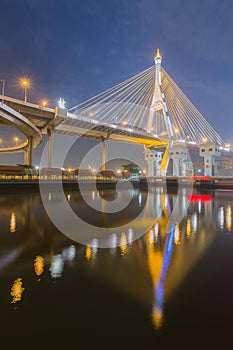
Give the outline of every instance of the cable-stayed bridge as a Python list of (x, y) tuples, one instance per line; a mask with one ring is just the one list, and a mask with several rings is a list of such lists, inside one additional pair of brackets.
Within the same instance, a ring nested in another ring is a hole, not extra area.
[[(0, 118), (1, 124), (17, 126), (23, 121), (20, 115), (27, 118), (38, 130), (38, 134), (46, 133), (48, 137), (48, 166), (52, 165), (52, 148), (51, 143), (54, 133), (73, 135), (103, 140), (103, 152), (107, 152), (104, 144), (108, 141), (116, 141), (143, 144), (145, 148), (145, 155), (148, 165), (148, 172), (149, 176), (158, 175), (166, 175), (169, 159), (173, 158), (174, 170), (174, 175), (184, 175), (184, 165), (187, 159), (187, 148), (199, 149), (205, 161), (206, 175), (214, 175), (216, 171), (215, 166), (215, 158), (225, 152), (228, 156), (232, 153), (228, 145), (226, 145), (220, 136), (197, 109), (168, 74), (161, 66), (162, 57), (158, 48), (154, 60), (154, 65), (119, 84), (67, 110), (64, 101), (60, 99), (60, 104), (55, 110), (17, 100), (4, 96), (0, 96), (3, 102), (0, 106)], [(25, 150), (25, 162), (32, 164), (32, 150), (39, 143), (34, 141), (29, 125), (25, 128), (21, 126), (21, 131), (25, 134), (26, 140), (23, 144), (6, 148), (1, 144), (0, 152)], [(107, 158), (106, 153), (103, 158)]]

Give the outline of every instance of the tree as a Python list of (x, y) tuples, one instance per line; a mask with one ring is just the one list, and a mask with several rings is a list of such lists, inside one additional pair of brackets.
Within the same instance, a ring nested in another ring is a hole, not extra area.
[(135, 163), (132, 162), (127, 164), (122, 165), (122, 168), (126, 171), (133, 173), (139, 173), (140, 169)]
[(16, 165), (24, 168), (27, 169), (32, 169), (36, 168), (32, 165), (22, 164), (18, 164)]

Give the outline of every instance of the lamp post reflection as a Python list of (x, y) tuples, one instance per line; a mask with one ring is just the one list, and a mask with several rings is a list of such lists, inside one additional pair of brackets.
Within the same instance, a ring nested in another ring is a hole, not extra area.
[(21, 278), (17, 278), (14, 282), (11, 289), (11, 293), (12, 299), (11, 303), (15, 303), (21, 300), (22, 296), (22, 294), (25, 289), (23, 286), (22, 280)]
[(10, 222), (10, 232), (14, 233), (16, 230), (16, 216), (14, 212), (11, 213)]
[(34, 269), (36, 276), (39, 276), (37, 277), (41, 276), (44, 271), (44, 258), (41, 256), (36, 256), (35, 260), (34, 261)]

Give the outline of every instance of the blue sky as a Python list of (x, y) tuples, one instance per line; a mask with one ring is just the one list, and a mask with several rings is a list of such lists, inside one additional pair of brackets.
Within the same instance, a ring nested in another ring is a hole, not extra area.
[[(226, 141), (233, 140), (232, 130), (233, 126), (233, 58), (233, 2), (229, 0), (204, 0), (200, 1), (168, 0), (159, 1), (153, 0), (88, 0), (84, 1), (74, 0), (19, 0), (1, 0), (0, 21), (0, 78), (6, 80), (6, 94), (22, 98), (23, 93), (17, 86), (17, 79), (20, 74), (30, 75), (33, 81), (33, 87), (29, 93), (28, 99), (36, 103), (46, 96), (54, 108), (60, 96), (64, 97), (68, 108), (122, 81), (152, 65), (156, 48), (160, 47), (163, 57), (163, 66), (200, 111)], [(0, 155), (0, 162), (4, 162), (5, 156)]]

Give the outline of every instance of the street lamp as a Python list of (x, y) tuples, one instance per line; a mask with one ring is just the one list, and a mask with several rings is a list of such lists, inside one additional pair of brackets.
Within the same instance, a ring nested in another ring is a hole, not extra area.
[(203, 140), (204, 144), (205, 143), (208, 141), (207, 137), (204, 137)]
[(45, 99), (41, 101), (41, 105), (44, 107), (48, 106), (48, 100)]
[(18, 145), (19, 137), (18, 139), (17, 135), (15, 138), (14, 136), (14, 142), (15, 140), (17, 147)]
[(20, 85), (24, 90), (24, 102), (27, 102), (27, 91), (31, 84), (30, 80), (28, 78), (24, 77), (20, 79)]

